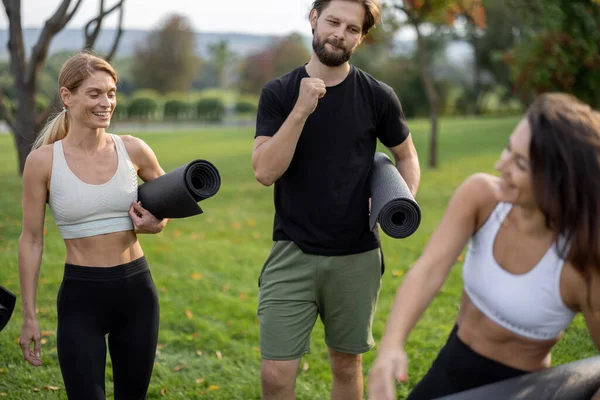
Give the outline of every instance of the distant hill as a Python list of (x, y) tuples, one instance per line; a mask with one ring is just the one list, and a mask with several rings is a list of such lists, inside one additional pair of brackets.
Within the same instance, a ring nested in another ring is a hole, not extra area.
[[(230, 50), (241, 56), (260, 50), (279, 37), (270, 35), (256, 35), (244, 33), (229, 33), (197, 32), (196, 37), (196, 53), (201, 56), (207, 56), (208, 46), (223, 40), (228, 42)], [(82, 48), (84, 41), (83, 29), (79, 28), (69, 28), (61, 31), (54, 37), (50, 45), (49, 54), (61, 51), (76, 51)], [(137, 43), (142, 43), (150, 32), (149, 30), (126, 29), (123, 34), (118, 49), (117, 58), (127, 58), (132, 56)], [(116, 33), (116, 29), (106, 29), (101, 31), (94, 48), (100, 53), (108, 52)], [(41, 28), (24, 28), (24, 39), (26, 54), (30, 53), (32, 47), (38, 39)], [(9, 57), (7, 48), (8, 38), (8, 30), (0, 28), (0, 60), (5, 60)], [(410, 52), (414, 47), (413, 41), (398, 41), (398, 51), (403, 52)], [(311, 45), (311, 37), (305, 37), (306, 46), (310, 49)]]
[[(247, 34), (243, 33), (222, 33), (200, 32), (196, 34), (197, 55), (205, 56), (209, 45), (224, 40), (228, 42), (230, 50), (242, 56), (260, 49), (269, 44), (277, 36)], [(76, 51), (82, 48), (84, 41), (83, 29), (78, 28), (69, 28), (61, 31), (54, 37), (50, 45), (49, 54), (61, 51)], [(137, 43), (143, 42), (150, 32), (149, 30), (138, 30), (126, 29), (123, 34), (119, 44), (117, 56), (126, 58), (132, 55)], [(101, 53), (108, 51), (116, 34), (116, 29), (106, 29), (101, 31), (95, 46), (96, 50)], [(24, 28), (24, 41), (27, 55), (32, 47), (38, 39), (41, 29), (37, 28)], [(8, 41), (8, 30), (0, 28), (0, 59), (8, 59), (8, 50), (6, 45)], [(307, 46), (311, 39), (307, 38)]]

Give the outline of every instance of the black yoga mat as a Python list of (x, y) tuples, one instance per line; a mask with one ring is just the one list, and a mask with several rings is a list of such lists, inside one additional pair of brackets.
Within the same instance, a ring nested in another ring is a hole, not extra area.
[(213, 196), (218, 192), (221, 182), (219, 172), (213, 164), (205, 160), (197, 159), (153, 180), (142, 184), (138, 188), (138, 199), (143, 207), (159, 218), (184, 218), (204, 213), (197, 203)]
[(405, 238), (411, 235), (418, 229), (421, 219), (421, 211), (406, 183), (389, 157), (384, 153), (376, 152), (370, 177), (371, 199), (371, 212), (369, 224), (372, 231), (375, 227), (376, 223), (379, 222), (381, 229), (389, 236), (393, 238)]
[(9, 321), (12, 315), (15, 306), (16, 300), (16, 296), (4, 288), (5, 287), (0, 286), (0, 331), (2, 331)]
[(484, 399), (488, 400), (497, 399), (536, 400), (542, 399), (547, 400), (589, 400), (600, 387), (600, 355), (590, 358), (565, 364), (537, 372), (491, 384), (448, 396), (438, 398), (438, 400), (477, 400)]

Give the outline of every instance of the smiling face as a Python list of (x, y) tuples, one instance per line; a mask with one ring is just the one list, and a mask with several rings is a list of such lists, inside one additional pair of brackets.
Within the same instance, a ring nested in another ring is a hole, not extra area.
[(96, 71), (83, 81), (79, 87), (73, 91), (69, 91), (66, 87), (61, 87), (61, 97), (73, 121), (91, 129), (107, 128), (110, 124), (112, 114), (116, 106), (116, 84), (114, 79), (109, 73), (102, 71)]
[(314, 31), (312, 44), (313, 49), (322, 64), (332, 67), (340, 66), (349, 60), (354, 52), (360, 44), (363, 38), (362, 28), (365, 17), (365, 10), (363, 5), (356, 2), (341, 0), (335, 0), (330, 2), (328, 6), (322, 10), (320, 14), (313, 9), (310, 17), (311, 25)]
[(499, 201), (512, 203), (530, 207), (536, 205), (533, 194), (532, 187), (532, 180), (531, 165), (529, 156), (530, 152), (531, 132), (527, 119), (523, 119), (514, 130), (496, 165), (496, 169), (500, 174), (501, 179), (497, 193), (497, 198)]

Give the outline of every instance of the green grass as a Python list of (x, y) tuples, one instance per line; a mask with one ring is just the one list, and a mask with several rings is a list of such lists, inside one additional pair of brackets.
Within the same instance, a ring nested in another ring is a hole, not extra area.
[[(259, 399), (260, 395), (258, 328), (256, 316), (257, 278), (271, 245), (272, 213), (272, 189), (263, 187), (254, 180), (251, 168), (252, 129), (239, 130), (211, 130), (178, 133), (139, 135), (152, 146), (166, 171), (171, 170), (194, 158), (210, 159), (220, 169), (223, 185), (217, 196), (202, 203), (205, 214), (189, 219), (172, 221), (162, 234), (140, 237), (159, 292), (161, 305), (160, 346), (149, 392), (149, 399)], [(412, 262), (416, 259), (438, 222), (454, 189), (467, 176), (478, 171), (493, 172), (493, 165), (508, 136), (518, 121), (515, 117), (499, 119), (446, 119), (441, 122), (440, 165), (437, 170), (426, 169), (428, 123), (424, 121), (410, 121), (423, 168), (422, 182), (418, 197), (423, 214), (420, 230), (408, 239), (394, 240), (382, 235), (387, 266), (374, 325), (374, 338), (380, 339), (395, 291)], [(10, 399), (47, 399), (66, 398), (56, 354), (56, 294), (62, 277), (64, 258), (64, 245), (48, 211), (47, 230), (37, 303), (39, 310), (38, 319), (42, 330), (48, 333), (43, 349), (44, 366), (35, 369), (24, 362), (17, 344), (21, 322), (19, 303), (10, 323), (0, 335), (0, 395)], [(399, 397), (403, 398), (424, 374), (445, 340), (455, 320), (461, 291), (460, 265), (456, 265), (446, 284), (413, 332), (407, 346), (410, 359), (410, 382), (399, 387)], [(18, 293), (17, 252), (21, 215), (20, 206), (21, 184), (17, 174), (14, 146), (10, 135), (1, 135), (0, 140), (0, 178), (2, 185), (0, 200), (0, 284)], [(312, 352), (301, 361), (309, 366), (299, 371), (297, 383), (297, 399), (329, 399), (330, 375), (321, 325), (318, 321), (311, 340)], [(555, 349), (553, 363), (560, 364), (596, 354), (582, 319), (577, 318)], [(364, 356), (365, 375), (372, 363), (375, 350)], [(107, 390), (112, 390), (109, 367)], [(49, 390), (48, 386), (60, 387), (59, 391)]]

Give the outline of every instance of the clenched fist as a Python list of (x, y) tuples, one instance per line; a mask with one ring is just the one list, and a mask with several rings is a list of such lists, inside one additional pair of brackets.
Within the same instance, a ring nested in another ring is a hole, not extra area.
[(301, 82), (299, 94), (295, 107), (296, 110), (304, 116), (308, 116), (313, 113), (317, 106), (318, 100), (324, 96), (326, 92), (326, 87), (323, 80), (316, 78), (303, 78)]

